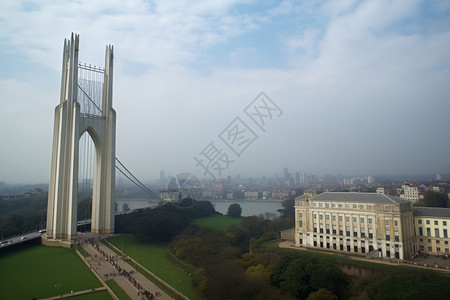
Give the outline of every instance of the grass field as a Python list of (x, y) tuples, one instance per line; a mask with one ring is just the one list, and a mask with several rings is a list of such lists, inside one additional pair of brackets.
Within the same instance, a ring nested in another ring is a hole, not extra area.
[(226, 231), (233, 223), (237, 225), (242, 222), (242, 218), (233, 218), (229, 216), (219, 215), (208, 217), (196, 219), (193, 222), (193, 224), (199, 227), (208, 227), (214, 229)]
[(136, 260), (148, 270), (186, 296), (190, 299), (200, 299), (191, 286), (191, 278), (185, 273), (179, 269), (171, 262), (166, 257), (167, 245), (163, 244), (159, 244), (155, 245), (151, 244), (144, 244), (135, 239), (134, 234), (123, 234), (107, 239), (119, 249), (124, 251), (129, 256)]
[[(22, 247), (17, 247), (0, 252), (0, 269), (2, 273), (0, 284), (0, 299), (21, 299), (44, 298), (69, 293), (73, 290), (74, 292), (102, 286), (102, 285), (78, 256), (73, 249), (69, 249), (57, 247), (47, 247), (40, 245), (25, 245)], [(81, 296), (77, 299), (112, 299), (107, 292), (104, 298), (102, 293), (96, 293), (97, 297), (92, 298), (88, 295)]]
[[(105, 291), (100, 291), (98, 292), (81, 295), (75, 296), (68, 298), (71, 300), (109, 300), (113, 299), (109, 293), (107, 292), (109, 291), (103, 290)], [(120, 300), (123, 298), (119, 298)]]
[(105, 282), (108, 286), (119, 299), (120, 300), (131, 300), (131, 299), (121, 287), (112, 279), (106, 281)]

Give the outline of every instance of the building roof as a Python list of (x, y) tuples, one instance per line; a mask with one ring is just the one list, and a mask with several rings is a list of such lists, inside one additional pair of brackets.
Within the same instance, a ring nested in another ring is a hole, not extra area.
[(385, 204), (394, 204), (411, 203), (410, 201), (399, 198), (394, 196), (378, 193), (370, 193), (348, 192), (325, 192), (311, 198), (309, 200), (320, 201), (324, 201), (347, 202), (370, 203)]
[(450, 208), (429, 207), (415, 207), (414, 206), (413, 211), (414, 216), (434, 217), (450, 218)]

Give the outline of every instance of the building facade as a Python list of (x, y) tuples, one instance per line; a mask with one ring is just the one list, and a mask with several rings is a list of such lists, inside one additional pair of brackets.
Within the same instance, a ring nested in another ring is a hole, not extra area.
[(414, 220), (417, 243), (419, 251), (423, 253), (443, 255), (450, 253), (450, 248), (449, 244), (450, 240), (449, 236), (450, 228), (450, 208), (420, 207), (416, 207), (414, 210)]
[(331, 251), (365, 255), (370, 253), (383, 258), (391, 258), (404, 259), (409, 258), (417, 252), (415, 240), (413, 211), (412, 202), (392, 196), (378, 193), (325, 192), (321, 194), (307, 193), (295, 199), (295, 242), (297, 246), (302, 247), (316, 248)]
[(418, 202), (420, 197), (419, 192), (419, 188), (417, 184), (404, 183), (406, 184), (402, 185), (403, 193), (400, 194), (400, 197), (411, 202), (416, 203)]

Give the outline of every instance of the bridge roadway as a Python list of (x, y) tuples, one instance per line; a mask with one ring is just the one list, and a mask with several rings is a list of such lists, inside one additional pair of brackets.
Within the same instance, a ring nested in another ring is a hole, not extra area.
[[(15, 236), (6, 238), (2, 240), (0, 240), (0, 248), (3, 248), (31, 240), (40, 238), (42, 234), (46, 232), (45, 228), (38, 231), (25, 233)], [(77, 221), (77, 227), (80, 226), (91, 224), (91, 219), (89, 219), (85, 220)], [(134, 211), (136, 210), (129, 210), (131, 211), (123, 212), (117, 212), (116, 215), (126, 214)]]

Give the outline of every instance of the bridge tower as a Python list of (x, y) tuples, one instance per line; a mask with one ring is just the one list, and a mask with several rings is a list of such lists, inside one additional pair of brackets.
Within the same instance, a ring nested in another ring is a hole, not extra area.
[(92, 222), (91, 229), (92, 233), (105, 234), (114, 232), (115, 200), (115, 153), (116, 113), (112, 106), (113, 80), (113, 45), (106, 46), (105, 61), (104, 68), (80, 64), (78, 60), (79, 46), (79, 35), (72, 33), (71, 40), (65, 39), (63, 53), (61, 88), (59, 105), (55, 109), (55, 113), (50, 181), (48, 196), (47, 221), (47, 230), (42, 239), (43, 244), (70, 247), (76, 237), (77, 231), (77, 201), (80, 151), (79, 146), (80, 137), (86, 132), (91, 136), (94, 146), (94, 152), (92, 208)]

